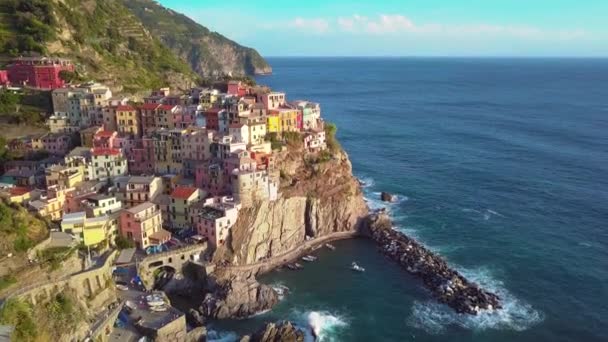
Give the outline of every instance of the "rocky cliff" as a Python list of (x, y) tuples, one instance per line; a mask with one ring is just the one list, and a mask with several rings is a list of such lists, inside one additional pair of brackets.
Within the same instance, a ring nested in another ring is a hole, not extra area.
[(160, 41), (178, 56), (189, 64), (195, 72), (204, 77), (214, 77), (228, 75), (238, 76), (271, 73), (272, 69), (256, 50), (242, 46), (216, 32), (213, 32), (184, 15), (162, 6), (151, 0), (123, 0), (124, 3), (152, 34), (160, 39)]
[(303, 332), (299, 330), (289, 321), (282, 321), (275, 323), (268, 323), (262, 328), (250, 336), (243, 336), (239, 342), (304, 342), (304, 336)]
[(330, 158), (323, 159), (318, 156), (305, 153), (302, 148), (293, 148), (278, 154), (276, 164), (280, 174), (281, 184), (281, 198), (275, 202), (265, 201), (259, 202), (253, 207), (242, 210), (226, 244), (218, 249), (214, 256), (215, 261), (225, 261), (237, 265), (249, 264), (293, 250), (306, 241), (306, 237), (322, 237), (338, 232), (352, 231), (357, 230), (362, 219), (367, 213), (367, 207), (362, 195), (358, 182), (352, 174), (352, 166), (345, 151), (339, 150)]

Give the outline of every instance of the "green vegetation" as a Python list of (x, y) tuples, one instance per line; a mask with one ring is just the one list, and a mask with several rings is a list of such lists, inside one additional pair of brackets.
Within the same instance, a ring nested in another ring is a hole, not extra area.
[(265, 141), (269, 141), (271, 144), (271, 149), (274, 150), (280, 150), (284, 145), (284, 144), (279, 138), (277, 133), (273, 132), (269, 133), (267, 133), (265, 137)]
[(0, 291), (1, 291), (6, 288), (17, 282), (17, 279), (12, 275), (6, 275), (0, 277)]
[(333, 153), (334, 153), (340, 149), (340, 147), (339, 143), (336, 138), (337, 128), (337, 127), (334, 123), (326, 122), (324, 128), (326, 135), (326, 143), (329, 150)]
[(298, 132), (284, 132), (282, 135), (286, 143), (291, 146), (300, 146), (303, 144), (302, 135)]
[(8, 299), (0, 312), (0, 324), (11, 325), (16, 327), (12, 337), (16, 341), (34, 341), (57, 340), (64, 334), (68, 334), (76, 328), (79, 323), (83, 320), (83, 311), (74, 295), (65, 291), (61, 293), (56, 294), (45, 303), (34, 308), (30, 303), (19, 299)]
[(48, 0), (4, 0), (0, 6), (0, 21), (4, 23), (0, 27), (0, 53), (15, 56), (25, 52), (38, 53), (43, 54), (47, 52), (46, 43), (55, 37), (55, 31), (53, 28), (57, 21), (52, 14), (52, 7)]
[[(189, 63), (193, 70), (205, 77), (216, 77), (227, 69), (231, 69), (234, 76), (251, 75), (257, 72), (268, 70), (269, 66), (259, 53), (253, 49), (241, 46), (216, 32), (213, 32), (184, 15), (165, 8), (152, 0), (122, 0), (125, 6), (129, 8), (135, 16), (139, 18), (145, 27), (161, 39), (164, 45), (168, 47), (176, 54)], [(231, 59), (235, 59), (234, 65), (228, 64), (224, 51), (231, 51)], [(245, 78), (243, 80), (254, 81)]]
[(0, 120), (7, 123), (14, 124), (22, 124), (39, 125), (43, 123), (45, 118), (45, 113), (52, 112), (52, 105), (51, 96), (49, 91), (43, 91), (28, 89), (18, 93), (12, 91), (0, 89)]
[(52, 247), (39, 251), (38, 254), (39, 262), (44, 263), (48, 265), (51, 271), (58, 270), (61, 266), (63, 261), (67, 260), (70, 256), (75, 250), (69, 247)]
[(8, 299), (5, 303), (3, 307), (0, 311), (0, 324), (11, 325), (15, 327), (13, 334), (13, 340), (18, 341), (35, 341), (36, 337), (38, 334), (38, 328), (35, 320), (33, 316), (34, 311), (32, 305), (27, 302), (17, 299)]
[(30, 214), (24, 209), (17, 206), (11, 206), (0, 200), (0, 250), (8, 253), (15, 252), (19, 253), (24, 252), (48, 236), (48, 231), (45, 222), (36, 218)]
[(116, 236), (115, 240), (115, 244), (117, 248), (122, 250), (123, 249), (131, 248), (135, 247), (135, 246), (134, 242), (126, 238), (119, 234), (119, 235)]

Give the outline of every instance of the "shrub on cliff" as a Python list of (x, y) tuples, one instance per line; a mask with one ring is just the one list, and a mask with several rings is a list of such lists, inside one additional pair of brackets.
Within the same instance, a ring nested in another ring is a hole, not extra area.
[(340, 149), (341, 148), (339, 143), (336, 138), (337, 128), (337, 127), (334, 123), (326, 122), (324, 126), (324, 128), (326, 135), (326, 142), (327, 146), (332, 153), (334, 153)]

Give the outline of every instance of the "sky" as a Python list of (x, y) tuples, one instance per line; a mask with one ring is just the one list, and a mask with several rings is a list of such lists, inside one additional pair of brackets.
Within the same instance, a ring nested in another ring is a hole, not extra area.
[(201, 24), (241, 44), (255, 48), (264, 56), (542, 56), (608, 57), (608, 0), (365, 0), (301, 0), (297, 1), (243, 0), (158, 0), (162, 5), (185, 14)]

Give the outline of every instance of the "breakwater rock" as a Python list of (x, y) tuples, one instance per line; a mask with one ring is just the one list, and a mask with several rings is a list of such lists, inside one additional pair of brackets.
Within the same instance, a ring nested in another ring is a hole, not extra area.
[(199, 309), (200, 312), (204, 317), (213, 319), (242, 318), (246, 318), (258, 313), (271, 309), (275, 304), (279, 302), (279, 296), (270, 286), (258, 283), (253, 276), (236, 275), (226, 279), (218, 280), (212, 292), (206, 295)]
[(251, 336), (245, 336), (241, 338), (240, 342), (304, 342), (304, 334), (299, 330), (289, 321), (283, 321), (276, 323), (268, 323), (261, 329)]
[(497, 295), (482, 289), (476, 284), (469, 281), (458, 272), (449, 267), (443, 259), (412, 239), (392, 228), (392, 223), (389, 217), (385, 212), (379, 211), (368, 216), (363, 224), (364, 234), (369, 235), (379, 246), (383, 253), (398, 263), (410, 273), (422, 279), (424, 284), (440, 302), (445, 303), (459, 313), (475, 315), (483, 310), (501, 309), (500, 299)]

